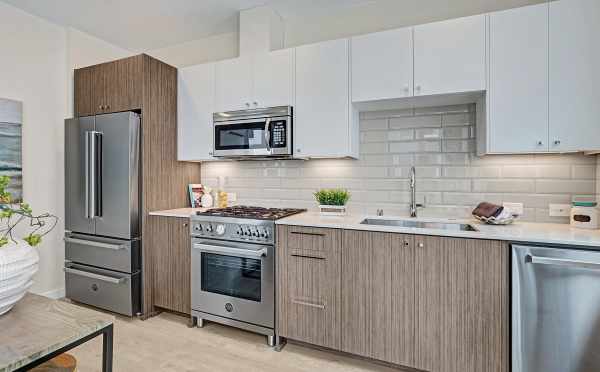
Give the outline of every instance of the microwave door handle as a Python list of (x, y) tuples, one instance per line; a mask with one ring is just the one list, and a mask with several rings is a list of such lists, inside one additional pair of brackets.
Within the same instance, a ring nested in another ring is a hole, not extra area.
[(271, 132), (270, 134), (271, 128), (271, 118), (267, 118), (265, 124), (265, 131), (264, 129), (265, 135), (264, 133), (266, 148), (269, 153), (271, 150), (270, 142), (271, 136)]

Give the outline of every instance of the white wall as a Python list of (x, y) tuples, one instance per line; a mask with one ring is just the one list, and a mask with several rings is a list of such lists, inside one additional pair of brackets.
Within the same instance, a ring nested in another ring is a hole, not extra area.
[[(447, 19), (545, 2), (546, 0), (405, 0), (378, 0), (365, 5), (352, 7), (335, 13), (317, 17), (313, 16), (289, 17), (284, 20), (285, 33), (284, 45), (288, 47), (379, 31)], [(238, 32), (216, 35), (156, 50), (144, 52), (174, 66), (180, 67), (237, 57), (239, 53), (239, 36)]]
[(216, 35), (164, 48), (147, 51), (145, 53), (173, 66), (180, 67), (233, 58), (239, 56), (239, 36), (237, 32), (229, 33)]
[(39, 249), (41, 259), (40, 268), (32, 291), (41, 293), (63, 287), (63, 280), (60, 270), (64, 257), (64, 246), (62, 242), (64, 223), (63, 140), (61, 136), (62, 123), (65, 116), (67, 103), (66, 74), (66, 29), (30, 15), (0, 2), (0, 97), (23, 101), (23, 183), (24, 199), (38, 212), (51, 212), (59, 217), (60, 221), (56, 229), (46, 237)]
[(75, 30), (70, 30), (24, 12), (0, 1), (0, 97), (23, 101), (23, 186), (24, 198), (36, 212), (49, 212), (59, 216), (59, 223), (54, 231), (45, 238), (39, 249), (41, 259), (40, 266), (32, 291), (58, 296), (64, 288), (64, 277), (62, 271), (64, 260), (64, 245), (62, 239), (64, 232), (64, 118), (72, 116), (72, 68), (126, 56), (129, 52)]

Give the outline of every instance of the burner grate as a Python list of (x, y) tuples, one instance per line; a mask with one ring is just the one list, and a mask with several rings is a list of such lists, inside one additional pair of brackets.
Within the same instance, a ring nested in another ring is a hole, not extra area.
[(232, 207), (212, 209), (204, 212), (197, 212), (197, 215), (204, 216), (226, 217), (255, 219), (264, 220), (276, 220), (306, 211), (306, 209), (282, 208), (269, 208), (246, 206), (232, 206)]

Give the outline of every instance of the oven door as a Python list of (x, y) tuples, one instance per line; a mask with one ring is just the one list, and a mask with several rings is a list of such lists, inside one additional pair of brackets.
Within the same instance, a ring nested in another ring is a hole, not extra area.
[(270, 245), (253, 244), (202, 239), (194, 239), (192, 243), (192, 272), (191, 276), (192, 302), (192, 309), (210, 314), (274, 329), (274, 247)]
[(269, 117), (265, 118), (219, 122), (214, 122), (214, 157), (265, 156), (292, 156), (292, 138), (291, 117)]

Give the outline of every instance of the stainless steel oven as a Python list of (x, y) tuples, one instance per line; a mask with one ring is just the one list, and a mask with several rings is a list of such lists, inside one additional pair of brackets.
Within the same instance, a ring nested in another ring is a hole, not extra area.
[(291, 106), (282, 106), (277, 107), (217, 113), (213, 114), (214, 134), (214, 149), (213, 153), (215, 157), (228, 158), (275, 157), (283, 158), (292, 156), (293, 126), (293, 110)]
[(270, 329), (274, 328), (274, 245), (265, 245), (236, 242), (227, 242), (195, 238), (192, 245), (192, 281), (194, 289), (192, 293), (192, 308), (199, 309), (206, 313), (243, 322)]

